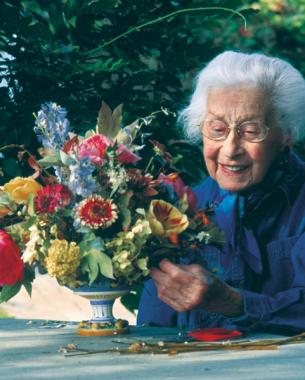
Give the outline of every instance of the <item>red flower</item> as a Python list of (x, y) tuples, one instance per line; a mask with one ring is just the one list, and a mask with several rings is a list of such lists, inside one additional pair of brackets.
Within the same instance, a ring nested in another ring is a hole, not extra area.
[(72, 195), (71, 191), (66, 187), (62, 185), (57, 184), (53, 185), (47, 185), (42, 189), (38, 191), (37, 195), (34, 200), (34, 206), (36, 214), (45, 213), (54, 213), (57, 208), (63, 208), (67, 206), (71, 202)]
[(13, 285), (19, 281), (23, 280), (23, 270), (24, 266), (20, 256), (21, 252), (20, 249), (7, 232), (0, 230), (0, 286), (7, 285)]

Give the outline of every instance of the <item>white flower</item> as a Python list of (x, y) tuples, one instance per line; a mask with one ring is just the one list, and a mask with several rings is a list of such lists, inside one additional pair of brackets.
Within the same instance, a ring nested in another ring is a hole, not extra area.
[(135, 227), (134, 225), (131, 231), (135, 234), (140, 234), (147, 235), (151, 234), (151, 229), (148, 221), (146, 220), (138, 219), (136, 222)]
[(30, 238), (28, 242), (26, 244), (26, 248), (22, 256), (23, 263), (27, 263), (31, 264), (35, 260), (39, 260), (38, 251), (39, 253), (39, 246), (43, 246), (43, 241), (40, 235), (40, 233), (36, 225), (34, 225), (29, 228), (30, 234)]

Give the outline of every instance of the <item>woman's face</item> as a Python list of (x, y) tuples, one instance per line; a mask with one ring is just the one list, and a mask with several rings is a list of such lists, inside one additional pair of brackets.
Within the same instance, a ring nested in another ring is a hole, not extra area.
[[(267, 125), (270, 129), (265, 140), (256, 143), (244, 141), (239, 137), (235, 130), (231, 130), (225, 141), (216, 141), (203, 137), (204, 151), (204, 156), (208, 171), (211, 177), (216, 180), (220, 187), (226, 190), (234, 192), (238, 192), (246, 189), (261, 182), (274, 160), (283, 149), (285, 145), (289, 145), (289, 137), (283, 135), (283, 132), (275, 125), (274, 121), (269, 121), (269, 125)], [(210, 91), (207, 100), (207, 113), (206, 118), (219, 119), (224, 121), (228, 124), (239, 124), (246, 121), (257, 121), (265, 125), (267, 120), (273, 120), (268, 113), (268, 100), (262, 90), (242, 87), (244, 88), (232, 88), (214, 89)]]

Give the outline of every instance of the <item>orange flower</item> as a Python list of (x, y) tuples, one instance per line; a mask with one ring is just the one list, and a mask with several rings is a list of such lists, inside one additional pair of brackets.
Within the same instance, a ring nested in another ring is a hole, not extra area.
[(17, 177), (6, 183), (3, 187), (4, 191), (6, 192), (11, 200), (19, 204), (26, 204), (31, 194), (32, 195), (36, 196), (38, 191), (43, 187), (31, 177)]
[(196, 222), (197, 221), (201, 224), (205, 226), (209, 224), (210, 224), (210, 222), (204, 211), (200, 211), (196, 212), (196, 213), (194, 218)]
[(180, 234), (187, 228), (189, 224), (187, 216), (183, 214), (176, 208), (173, 205), (162, 200), (153, 200), (150, 204), (147, 216), (153, 234), (157, 236), (163, 236), (168, 237), (175, 234)]

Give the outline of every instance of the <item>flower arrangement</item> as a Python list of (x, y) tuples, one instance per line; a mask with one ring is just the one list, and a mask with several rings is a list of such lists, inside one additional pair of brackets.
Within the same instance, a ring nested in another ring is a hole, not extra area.
[[(37, 114), (34, 130), (42, 146), (39, 159), (22, 147), (18, 154), (19, 160), (27, 156), (29, 167), (35, 171), (28, 177), (15, 177), (0, 187), (0, 270), (1, 302), (6, 301), (17, 293), (23, 284), (30, 293), (36, 270), (46, 272), (57, 279), (59, 284), (74, 288), (85, 285), (132, 285), (141, 283), (149, 276), (149, 267), (164, 257), (174, 257), (183, 250), (198, 248), (202, 244), (224, 241), (222, 233), (211, 223), (203, 210), (196, 211), (196, 199), (191, 189), (185, 186), (170, 164), (172, 157), (158, 141), (149, 140), (155, 154), (146, 161), (138, 155), (146, 149), (146, 142), (139, 146), (135, 143), (141, 136), (141, 125), (151, 123), (155, 116), (139, 120), (122, 128), (122, 107), (118, 107), (112, 112), (104, 102), (99, 113), (96, 129), (87, 131), (84, 136), (71, 132), (66, 110), (55, 103), (45, 103)], [(157, 171), (152, 164), (155, 159), (162, 160)]]

